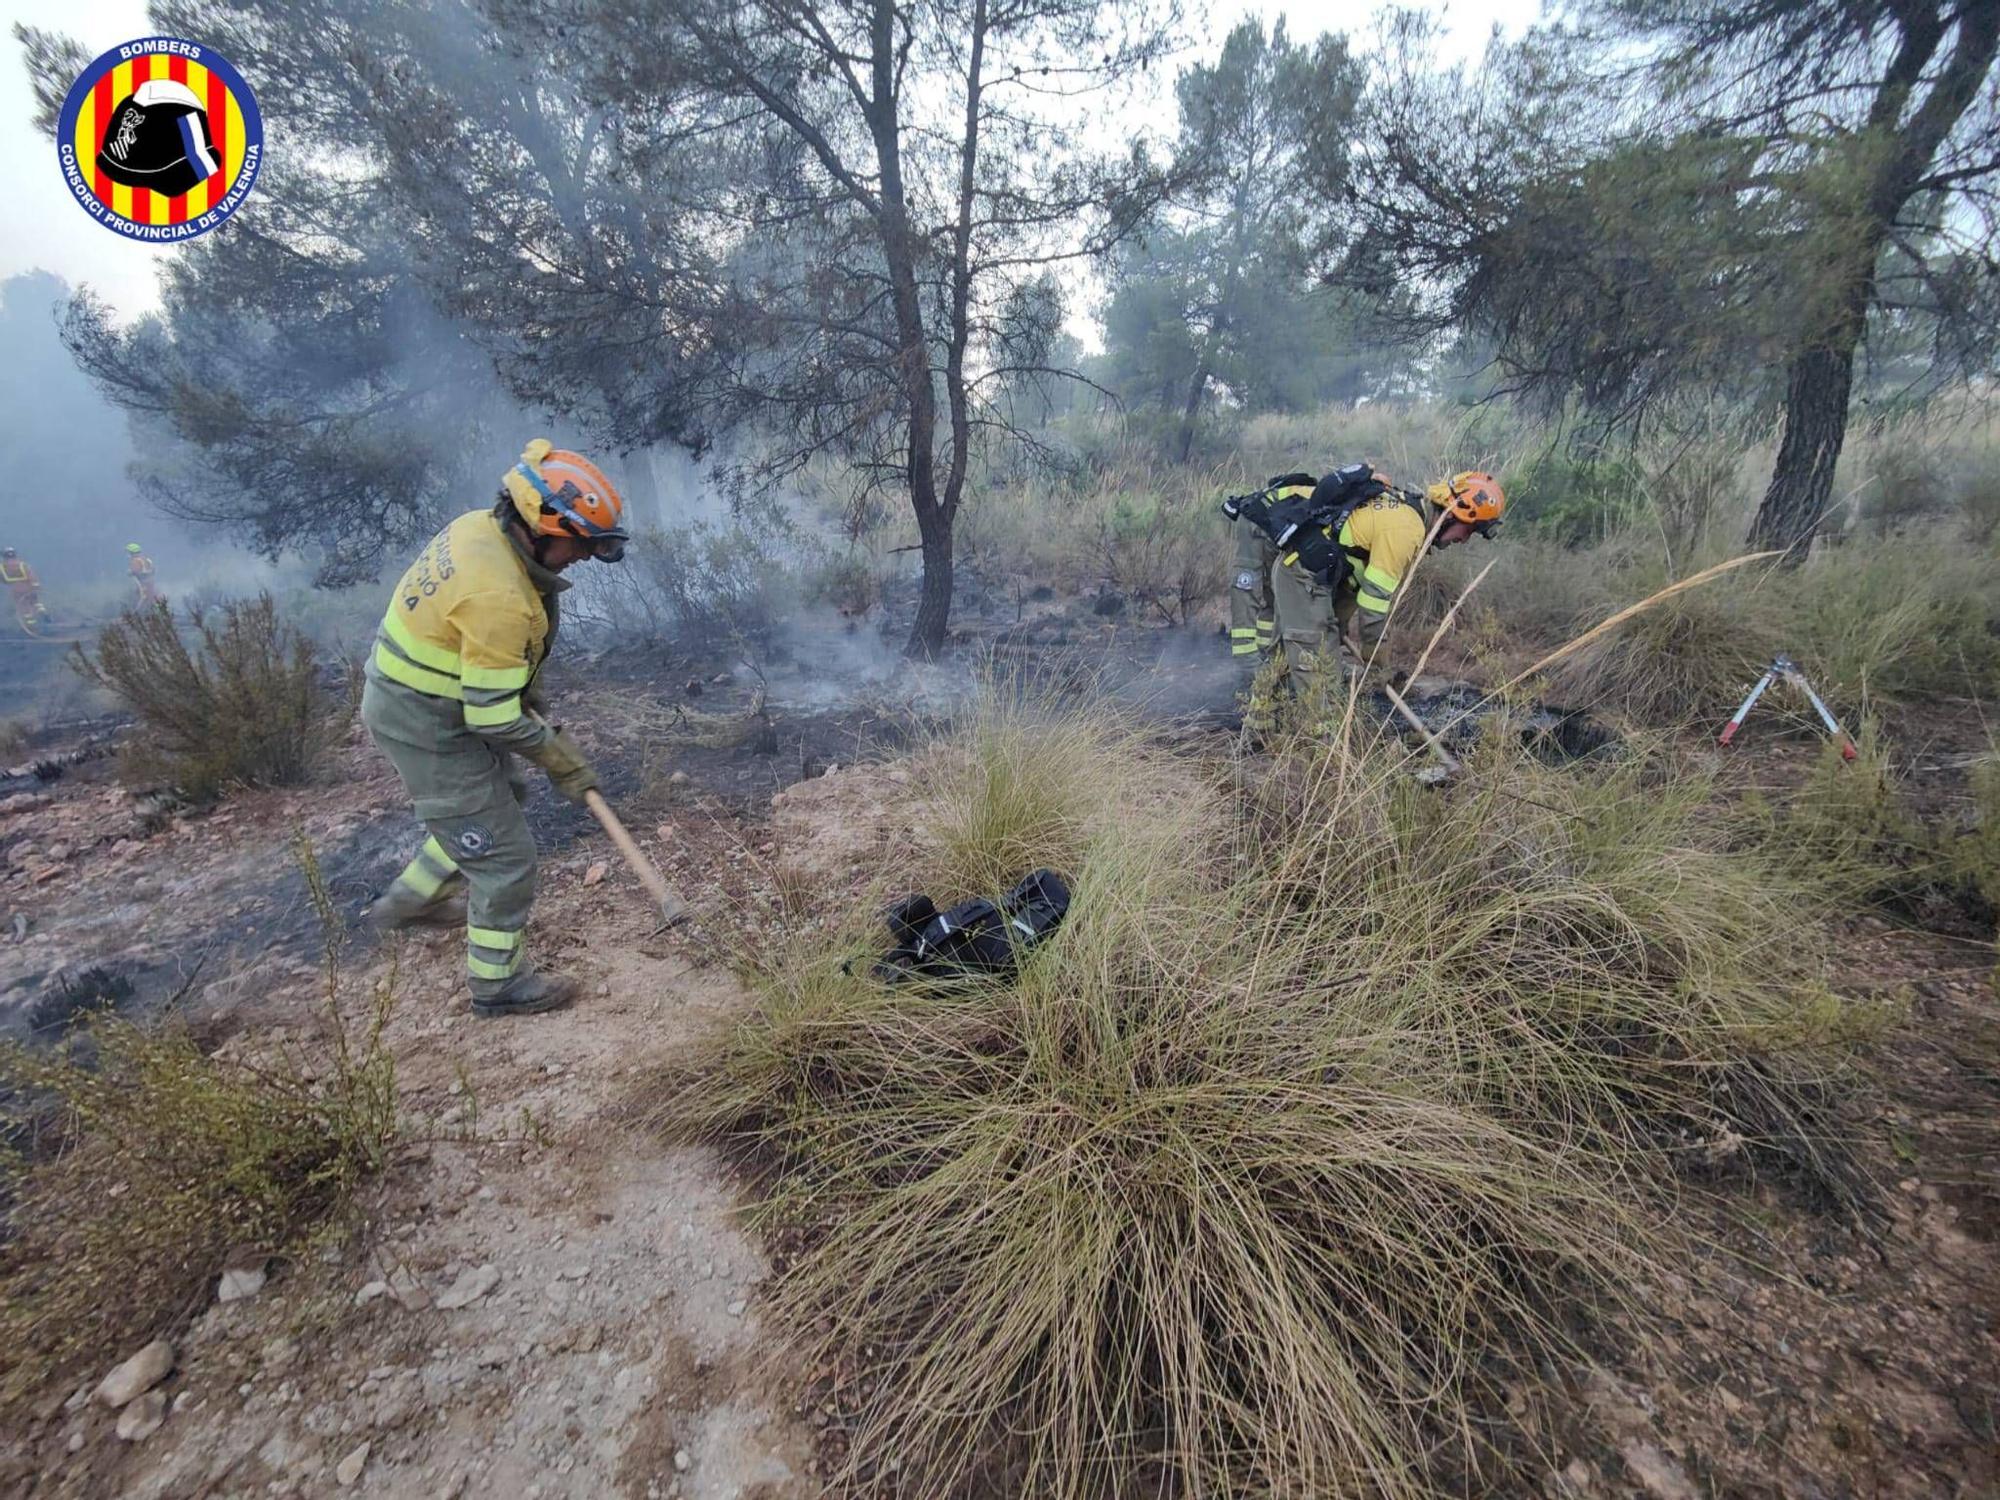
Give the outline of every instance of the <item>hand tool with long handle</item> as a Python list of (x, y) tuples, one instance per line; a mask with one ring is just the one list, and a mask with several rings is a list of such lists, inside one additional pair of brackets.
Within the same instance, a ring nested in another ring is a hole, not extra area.
[(1447, 772), (1455, 775), (1460, 769), (1460, 763), (1452, 755), (1440, 739), (1410, 707), (1394, 687), (1385, 685), (1383, 690), (1395, 709), (1420, 735), (1436, 755)]
[[(654, 898), (661, 911), (663, 930), (684, 920), (688, 914), (687, 904), (668, 884), (657, 868), (634, 840), (600, 793), (593, 789), (584, 793), (584, 803), (614, 844), (629, 867)], [(530, 716), (547, 728), (547, 721), (531, 710)]]
[(667, 883), (657, 868), (633, 839), (601, 794), (593, 789), (584, 793), (585, 804), (611, 839), (632, 871), (646, 887), (659, 906), (664, 927), (670, 927), (685, 919), (688, 913), (686, 903)]

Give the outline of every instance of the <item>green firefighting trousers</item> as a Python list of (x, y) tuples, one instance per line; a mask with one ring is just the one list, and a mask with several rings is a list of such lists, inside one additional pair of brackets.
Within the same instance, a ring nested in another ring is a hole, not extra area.
[(1271, 569), (1277, 550), (1266, 530), (1239, 516), (1231, 525), (1235, 546), (1234, 574), (1229, 596), (1231, 655), (1247, 668), (1252, 668), (1275, 649), (1276, 628), (1271, 589)]
[(472, 733), (439, 734), (435, 719), (408, 690), (370, 675), (364, 686), (361, 719), (404, 783), (429, 837), (390, 889), (389, 901), (401, 910), (414, 910), (436, 899), (460, 875), (468, 884), (467, 962), (473, 995), (483, 999), (499, 993), (525, 967), (524, 932), (536, 891), (537, 854), (521, 805), (528, 785), (515, 760)]

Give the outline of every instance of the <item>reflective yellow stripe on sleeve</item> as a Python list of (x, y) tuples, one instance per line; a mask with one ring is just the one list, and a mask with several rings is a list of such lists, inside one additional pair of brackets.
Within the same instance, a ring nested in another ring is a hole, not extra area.
[(492, 727), (510, 723), (522, 716), (520, 696), (516, 694), (496, 704), (484, 705), (466, 702), (463, 713), (466, 724), (473, 727)]
[(531, 669), (525, 665), (503, 668), (493, 668), (467, 665), (461, 669), (461, 678), (466, 688), (481, 689), (507, 689), (518, 690), (526, 687), (530, 681)]
[(393, 605), (382, 621), (382, 630), (411, 661), (437, 672), (458, 674), (461, 668), (460, 655), (455, 652), (418, 639), (398, 616)]
[(426, 694), (456, 701), (461, 699), (462, 692), (457, 678), (426, 669), (398, 656), (383, 643), (378, 641), (374, 657), (375, 666), (386, 678)]

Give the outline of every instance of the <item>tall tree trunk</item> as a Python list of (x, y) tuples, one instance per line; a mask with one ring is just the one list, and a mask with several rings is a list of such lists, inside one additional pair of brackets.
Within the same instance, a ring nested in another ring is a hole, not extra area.
[(923, 570), (919, 609), (904, 651), (911, 656), (930, 657), (940, 650), (946, 641), (954, 590), (954, 519), (940, 506), (917, 510)]
[(1185, 465), (1189, 460), (1196, 428), (1200, 405), (1209, 377), (1207, 357), (1199, 358), (1183, 407), (1178, 461)]
[(891, 303), (899, 341), (897, 363), (907, 417), (905, 471), (922, 544), (924, 575), (920, 606), (905, 648), (910, 655), (929, 656), (941, 648), (947, 637), (952, 590), (951, 510), (939, 501), (935, 463), (937, 412), (928, 341), (916, 271), (918, 250), (910, 225), (900, 150), (900, 102), (897, 92), (898, 61), (893, 0), (875, 0), (871, 26), (872, 96), (866, 114), (873, 139), (880, 176), (878, 228), (891, 287)]
[(1750, 543), (1759, 549), (1785, 550), (1789, 562), (1802, 561), (1812, 539), (1826, 518), (1837, 462), (1844, 445), (1857, 337), (1838, 347), (1826, 343), (1802, 351), (1793, 359), (1789, 372), (1781, 441), (1771, 481), (1752, 525)]
[(1855, 357), (1876, 292), (1875, 275), (1881, 250), (1905, 204), (1919, 189), (1937, 151), (1978, 94), (2000, 47), (2000, 3), (1977, 0), (1957, 15), (1955, 43), (1922, 102), (1911, 112), (1908, 106), (1948, 31), (1943, 9), (1918, 8), (1899, 17), (1900, 41), (1871, 106), (1864, 138), (1883, 138), (1887, 146), (1857, 207), (1858, 252), (1846, 262), (1843, 276), (1828, 288), (1826, 322), (1794, 355), (1789, 369), (1783, 434), (1771, 481), (1751, 528), (1752, 544), (1786, 551), (1788, 563), (1800, 561), (1828, 512), (1836, 465), (1844, 442)]
[(924, 584), (917, 617), (906, 649), (913, 655), (931, 656), (946, 642), (954, 584), (953, 530), (968, 471), (971, 437), (970, 394), (965, 365), (970, 338), (971, 250), (980, 132), (984, 53), (988, 22), (987, 0), (975, 0), (966, 72), (967, 88), (957, 196), (957, 213), (951, 241), (951, 302), (944, 376), (952, 448), (938, 511), (928, 526), (918, 513), (924, 565)]

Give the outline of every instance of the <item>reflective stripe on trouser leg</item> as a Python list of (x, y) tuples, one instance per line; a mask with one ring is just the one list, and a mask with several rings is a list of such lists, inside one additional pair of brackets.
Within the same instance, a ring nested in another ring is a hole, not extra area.
[[(518, 770), (513, 761), (472, 735), (419, 744), (400, 734), (398, 689), (371, 680), (364, 694), (363, 717), (377, 743), (403, 781), (429, 834), (468, 882), (468, 922), (471, 927), (519, 935), (527, 925), (536, 889), (537, 858), (534, 843), (517, 797)], [(516, 977), (527, 968), (519, 948), (477, 954), (469, 947), (467, 959), (494, 965), (511, 959), (510, 973)], [(511, 982), (509, 977), (489, 978), (474, 970), (471, 981), (475, 996), (490, 996)]]
[(467, 968), (475, 996), (494, 995), (526, 967), (523, 935), (535, 896), (537, 865), (535, 846), (521, 809), (505, 785), (504, 771), (498, 778), (500, 795), (493, 804), (469, 816), (432, 819), (428, 825), (435, 836), (454, 854), (468, 883)]
[(396, 878), (395, 884), (421, 902), (428, 902), (437, 896), (446, 883), (461, 869), (433, 835), (427, 838), (417, 855)]
[(467, 961), (469, 974), (476, 980), (504, 981), (510, 978), (519, 970), (524, 952), (524, 941), (522, 932), (490, 928), (469, 924), (467, 930)]

